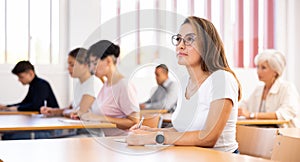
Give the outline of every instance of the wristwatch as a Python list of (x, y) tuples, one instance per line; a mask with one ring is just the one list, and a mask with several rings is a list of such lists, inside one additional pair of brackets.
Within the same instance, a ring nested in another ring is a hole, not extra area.
[(163, 145), (165, 140), (164, 133), (162, 132), (157, 132), (157, 134), (155, 140), (157, 145)]
[(250, 113), (249, 117), (250, 119), (254, 119), (255, 117), (255, 113), (251, 112), (253, 113)]

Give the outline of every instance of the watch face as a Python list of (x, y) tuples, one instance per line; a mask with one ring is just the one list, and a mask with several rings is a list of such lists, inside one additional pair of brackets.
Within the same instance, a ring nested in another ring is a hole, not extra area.
[(163, 144), (164, 142), (164, 136), (160, 134), (156, 136), (156, 142), (159, 144)]

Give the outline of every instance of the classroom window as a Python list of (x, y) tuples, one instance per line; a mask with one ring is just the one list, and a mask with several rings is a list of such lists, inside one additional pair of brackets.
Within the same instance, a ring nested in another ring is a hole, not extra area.
[[(124, 31), (129, 24), (131, 25), (132, 29), (137, 29), (137, 17), (139, 17), (131, 12), (136, 11), (137, 5), (136, 0), (127, 0), (125, 1), (120, 1), (120, 33), (121, 33), (119, 41), (120, 43), (120, 58), (122, 59), (127, 56), (125, 55), (132, 54), (136, 55), (138, 51), (135, 51), (137, 47), (137, 31), (135, 30), (129, 31)], [(128, 22), (128, 17), (130, 17), (131, 16), (135, 16), (135, 18), (130, 20), (132, 20), (132, 22)]]
[(195, 0), (194, 3), (194, 15), (196, 15), (200, 17), (205, 17), (205, 9), (204, 8), (205, 4), (204, 0)]
[(0, 42), (0, 59), (1, 63), (15, 64), (17, 62), (21, 60), (29, 60), (35, 64), (57, 64), (59, 59), (59, 2), (54, 0), (6, 0), (0, 2), (1, 11), (0, 12), (0, 31), (1, 35)]
[(234, 36), (233, 42), (234, 46), (235, 66), (240, 67), (254, 67), (254, 58), (256, 54), (265, 49), (270, 48), (274, 48), (274, 37), (277, 35), (274, 31), (274, 11), (275, 1), (273, 0), (266, 0), (262, 1), (254, 0), (250, 1), (244, 0), (236, 0), (232, 1), (234, 8), (235, 19), (232, 19), (232, 23), (233, 23), (235, 27), (235, 31), (232, 33)]
[(4, 63), (6, 59), (5, 58), (5, 41), (6, 37), (5, 26), (5, 1), (3, 0), (1, 1), (0, 2), (0, 36), (1, 34), (0, 39), (0, 63)]
[(111, 20), (117, 16), (117, 0), (102, 0), (101, 3), (101, 22), (102, 24), (110, 20)]
[[(157, 31), (154, 30), (156, 29), (151, 29), (147, 30), (148, 29), (144, 30), (140, 30), (140, 47), (152, 45), (154, 45), (157, 43), (156, 36)], [(155, 2), (154, 0), (140, 0), (140, 10), (142, 11), (148, 9), (156, 10)], [(143, 25), (144, 24), (148, 24), (147, 21), (152, 21), (156, 23), (153, 27), (158, 24), (157, 20), (156, 15), (152, 14), (150, 15), (143, 15), (148, 17), (146, 18), (140, 17), (139, 20), (139, 26), (144, 28)]]
[[(121, 16), (116, 19), (116, 27), (112, 27), (111, 30), (117, 33), (118, 40), (111, 40), (120, 44), (121, 50), (121, 58), (130, 53), (135, 53), (136, 57), (136, 64), (144, 63), (142, 54), (154, 52), (153, 57), (159, 57), (159, 50), (148, 51), (141, 48), (153, 45), (161, 45), (170, 48), (174, 48), (170, 42), (170, 36), (175, 33), (164, 33), (152, 29), (152, 27), (160, 29), (162, 23), (166, 23), (165, 26), (173, 31), (177, 31), (178, 26), (182, 22), (176, 22), (176, 19), (168, 19), (161, 23), (161, 18), (156, 15), (158, 14), (148, 15), (147, 19), (142, 15), (142, 11), (146, 9), (150, 9), (154, 10), (159, 9), (165, 10), (186, 16), (193, 15), (210, 20), (215, 26), (223, 40), (225, 49), (229, 63), (237, 67), (254, 67), (254, 56), (260, 51), (266, 48), (274, 48), (274, 38), (276, 33), (274, 31), (274, 24), (275, 0), (254, 0), (250, 1), (246, 0), (233, 0), (228, 3), (223, 0), (168, 0), (164, 1), (154, 0), (129, 0), (125, 1), (117, 0), (107, 1), (101, 0), (101, 23), (104, 23), (108, 20)], [(122, 19), (123, 14), (135, 11), (137, 12), (132, 23)], [(134, 25), (135, 30), (127, 34), (122, 31), (123, 25), (130, 25)], [(142, 27), (151, 19), (153, 26), (146, 30)]]
[(190, 11), (188, 7), (188, 4), (189, 0), (177, 0), (177, 13), (184, 16), (188, 16), (190, 12), (188, 11)]

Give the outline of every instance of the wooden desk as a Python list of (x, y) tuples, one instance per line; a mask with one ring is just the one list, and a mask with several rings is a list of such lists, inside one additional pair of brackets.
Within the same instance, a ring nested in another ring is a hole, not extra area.
[(1, 115), (0, 118), (0, 131), (19, 131), (24, 130), (44, 130), (65, 129), (70, 129), (91, 128), (116, 128), (116, 124), (106, 123), (87, 123), (79, 122), (71, 123), (63, 122), (60, 120), (65, 120), (68, 118), (60, 117), (52, 117), (46, 118), (41, 115)]
[(134, 162), (138, 161), (157, 162), (161, 161), (180, 162), (186, 161), (193, 162), (205, 162), (203, 161), (212, 162), (216, 161), (237, 162), (243, 161), (252, 162), (266, 162), (270, 160), (252, 157), (245, 155), (240, 155), (216, 151), (198, 147), (183, 147), (175, 146), (163, 147), (164, 149), (160, 146), (129, 146), (125, 143), (115, 142), (108, 138), (69, 138), (67, 139), (56, 139), (34, 140), (3, 141), (0, 142), (0, 158), (5, 162), (13, 161), (48, 162), (96, 162), (120, 162), (118, 161), (127, 162)]
[(250, 120), (239, 120), (237, 121), (237, 125), (278, 125), (287, 124), (290, 122), (286, 120), (260, 120), (252, 119)]
[(164, 109), (156, 109), (158, 110), (154, 109), (152, 110), (146, 109), (142, 109), (144, 110), (140, 110), (140, 114), (154, 113), (157, 113), (164, 114), (168, 112), (168, 110)]
[[(287, 124), (290, 122), (286, 120), (238, 120), (237, 123), (237, 125), (276, 125)], [(163, 122), (170, 123), (171, 123), (172, 115), (171, 113), (165, 113), (167, 114), (162, 114)]]
[(26, 115), (39, 114), (39, 112), (37, 111), (0, 111), (0, 115)]

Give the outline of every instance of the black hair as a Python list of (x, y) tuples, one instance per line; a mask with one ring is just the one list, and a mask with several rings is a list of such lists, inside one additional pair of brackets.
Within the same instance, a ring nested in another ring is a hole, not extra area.
[(107, 40), (100, 40), (91, 46), (88, 50), (88, 56), (96, 56), (96, 57), (101, 59), (102, 60), (106, 58), (107, 56), (111, 56), (111, 55), (115, 57), (116, 58), (118, 58), (120, 54), (120, 47), (111, 42)]
[(22, 61), (18, 62), (12, 70), (12, 73), (16, 75), (20, 74), (21, 73), (26, 72), (30, 70), (34, 71), (34, 66), (28, 61)]
[(77, 49), (72, 49), (74, 50), (70, 51), (68, 55), (76, 59), (76, 61), (80, 63), (81, 64), (88, 64), (87, 59), (87, 50), (84, 48), (75, 48)]
[(164, 64), (161, 64), (157, 66), (156, 69), (160, 68), (163, 69), (163, 70), (167, 75), (168, 71), (168, 67)]

